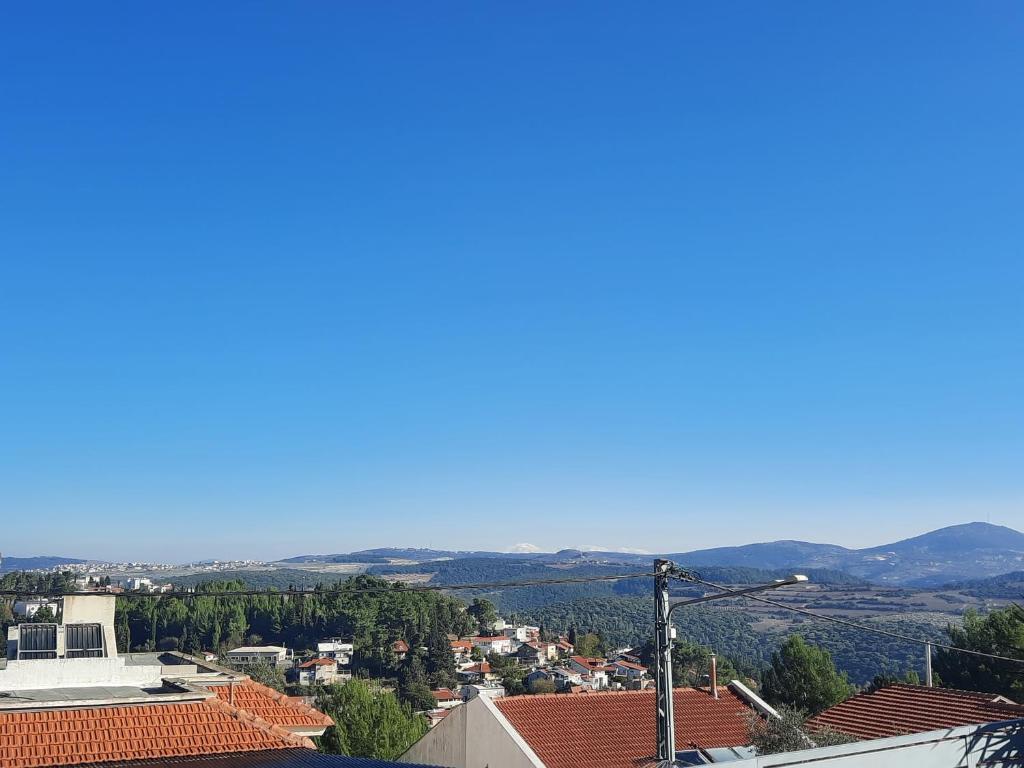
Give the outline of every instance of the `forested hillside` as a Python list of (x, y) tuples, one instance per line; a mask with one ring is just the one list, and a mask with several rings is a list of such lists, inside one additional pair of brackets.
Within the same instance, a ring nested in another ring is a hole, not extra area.
[[(798, 634), (830, 651), (839, 669), (847, 673), (851, 682), (861, 685), (868, 683), (875, 675), (885, 673), (901, 675), (908, 670), (920, 671), (923, 667), (922, 646), (822, 622), (800, 619), (767, 629), (755, 626), (749, 614), (740, 610), (695, 606), (676, 611), (674, 617), (679, 639), (706, 646), (729, 657), (745, 672), (751, 673), (762, 668), (770, 661), (771, 655), (788, 634)], [(648, 641), (653, 630), (653, 599), (611, 597), (607, 598), (588, 598), (521, 611), (520, 617), (542, 625), (551, 632), (570, 630), (599, 632), (609, 645), (638, 646)], [(865, 624), (918, 637), (941, 641), (946, 638), (946, 633), (932, 622), (902, 618), (864, 620)]]
[(341, 582), (351, 577), (349, 574), (333, 574), (314, 572), (298, 569), (282, 568), (271, 570), (247, 570), (221, 571), (212, 576), (208, 573), (201, 573), (167, 579), (177, 587), (194, 587), (200, 584), (208, 583), (212, 580), (223, 581), (243, 581), (250, 589), (265, 589), (312, 588), (319, 584), (324, 585)]
[(385, 657), (392, 641), (405, 638), (412, 646), (425, 643), (433, 630), (463, 634), (470, 630), (470, 621), (458, 600), (440, 593), (411, 591), (400, 585), (361, 575), (345, 582), (323, 586), (304, 596), (278, 596), (274, 595), (213, 597), (211, 593), (243, 589), (245, 584), (234, 580), (202, 583), (195, 594), (186, 597), (168, 596), (146, 599), (122, 599), (118, 601), (117, 624), (119, 646), (135, 649), (180, 648), (188, 652), (223, 649), (249, 642), (280, 644), (299, 650), (315, 647), (316, 641), (333, 636), (353, 637), (359, 662), (371, 670), (390, 661)]

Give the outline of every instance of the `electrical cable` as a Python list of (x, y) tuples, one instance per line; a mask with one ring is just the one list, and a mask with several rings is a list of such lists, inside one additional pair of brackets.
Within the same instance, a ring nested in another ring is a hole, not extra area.
[[(753, 600), (785, 610), (791, 611), (817, 619), (834, 623), (860, 630), (886, 636), (908, 642), (931, 646), (948, 651), (964, 653), (996, 660), (1024, 664), (1024, 659), (1004, 656), (940, 643), (873, 627), (836, 617), (829, 616), (757, 596), (748, 595), (736, 595), (745, 599)], [(735, 590), (697, 578), (685, 580), (702, 584), (719, 590), (725, 593), (733, 593)]]
[(153, 593), (135, 592), (110, 593), (106, 592), (54, 592), (4, 589), (0, 591), (0, 596), (55, 598), (71, 596), (96, 596), (113, 594), (120, 598), (132, 599), (170, 597), (210, 597), (308, 595), (385, 593), (405, 591), (416, 592), (525, 587), (609, 581), (638, 578), (653, 578), (653, 573), (637, 573), (551, 579), (542, 579), (445, 585), (441, 584), (404, 584), (400, 582), (390, 582), (379, 587), (328, 587), (324, 589), (246, 590), (229, 590), (208, 592), (182, 591), (157, 592)]

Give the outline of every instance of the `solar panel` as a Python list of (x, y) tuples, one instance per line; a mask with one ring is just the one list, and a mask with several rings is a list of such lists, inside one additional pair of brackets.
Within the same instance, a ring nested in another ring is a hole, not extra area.
[(19, 627), (18, 659), (53, 659), (57, 657), (56, 651), (57, 647), (57, 624), (24, 624)]
[(65, 624), (65, 658), (104, 657), (102, 626), (98, 623), (90, 623), (88, 624)]

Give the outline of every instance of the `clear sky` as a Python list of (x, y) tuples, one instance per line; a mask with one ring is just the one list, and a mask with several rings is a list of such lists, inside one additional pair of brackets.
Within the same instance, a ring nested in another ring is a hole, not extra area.
[(1018, 0), (584, 3), (249, 2), (16, 3), (5, 6), (0, 31), (0, 540), (2, 552), (178, 561), (202, 557), (271, 557), (389, 545), (503, 549), (524, 541), (548, 550), (584, 544), (669, 551), (787, 537), (865, 546), (972, 519), (1024, 526), (1024, 6)]

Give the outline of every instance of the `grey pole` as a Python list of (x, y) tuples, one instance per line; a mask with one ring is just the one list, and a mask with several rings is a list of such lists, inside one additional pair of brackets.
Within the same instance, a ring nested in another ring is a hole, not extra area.
[(933, 687), (932, 660), (932, 643), (925, 643), (925, 685), (928, 687)]
[(655, 630), (656, 703), (657, 729), (657, 760), (671, 764), (675, 758), (675, 741), (672, 687), (672, 644), (668, 580), (674, 566), (670, 561), (660, 559), (655, 561), (655, 600), (656, 614)]

